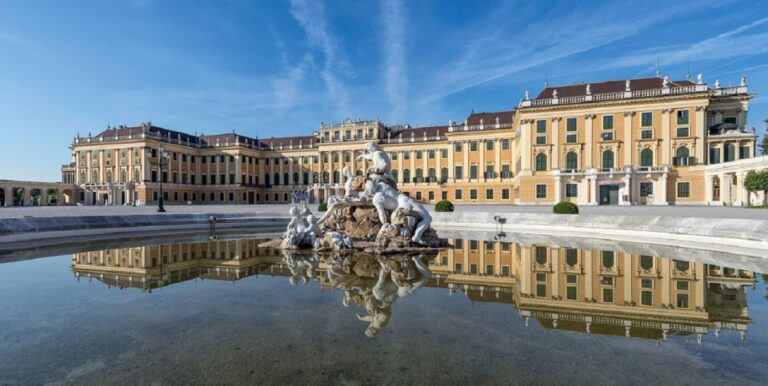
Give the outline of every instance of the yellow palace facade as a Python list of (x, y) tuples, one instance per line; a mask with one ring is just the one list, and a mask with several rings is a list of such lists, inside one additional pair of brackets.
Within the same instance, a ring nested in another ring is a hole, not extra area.
[(461, 122), (448, 121), (448, 125), (424, 127), (389, 126), (380, 121), (350, 120), (322, 126), (307, 136), (258, 139), (232, 133), (198, 136), (161, 128), (148, 123), (133, 127), (122, 126), (108, 129), (95, 136), (76, 137), (71, 147), (73, 160), (61, 172), (77, 185), (77, 201), (86, 205), (145, 205), (157, 202), (162, 179), (165, 201), (172, 204), (247, 204), (286, 203), (304, 199), (322, 203), (331, 195), (343, 192), (345, 166), (360, 175), (368, 165), (355, 159), (367, 141), (377, 141), (392, 159), (392, 173), (401, 190), (426, 203), (446, 198), (456, 203), (550, 204), (564, 200), (586, 205), (610, 204), (629, 205), (707, 204), (744, 205), (759, 198), (745, 191), (742, 181), (747, 171), (768, 167), (766, 157), (756, 157), (754, 130), (746, 130), (749, 93), (744, 79), (737, 87), (710, 87), (699, 80), (672, 81), (657, 77), (544, 88), (534, 99), (527, 96), (509, 111), (472, 113)]

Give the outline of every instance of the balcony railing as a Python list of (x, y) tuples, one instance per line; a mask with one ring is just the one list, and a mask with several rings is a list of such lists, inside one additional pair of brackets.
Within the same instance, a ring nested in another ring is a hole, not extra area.
[[(588, 102), (595, 102), (626, 99), (643, 98), (660, 96), (665, 95), (673, 95), (690, 93), (705, 92), (710, 90), (706, 84), (698, 84), (694, 85), (658, 88), (654, 89), (631, 91), (590, 94), (577, 96), (557, 98), (538, 99), (532, 100), (528, 99), (520, 101), (520, 107), (537, 107), (566, 104), (572, 104)], [(715, 96), (740, 94), (748, 92), (746, 86), (734, 87), (715, 89)]]

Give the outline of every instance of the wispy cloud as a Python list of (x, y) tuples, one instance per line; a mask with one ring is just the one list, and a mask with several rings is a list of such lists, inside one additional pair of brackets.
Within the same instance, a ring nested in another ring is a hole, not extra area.
[(391, 120), (402, 120), (406, 111), (408, 90), (408, 80), (406, 72), (406, 46), (405, 21), (406, 17), (404, 13), (401, 0), (385, 0), (381, 6), (381, 21), (383, 25), (383, 42), (382, 46), (385, 63), (385, 87), (389, 102), (392, 108)]
[(340, 57), (339, 41), (329, 32), (324, 9), (322, 2), (307, 0), (291, 0), (291, 15), (296, 19), (307, 35), (310, 44), (321, 49), (323, 53), (325, 61), (320, 73), (328, 91), (329, 97), (335, 102), (337, 113), (341, 116), (351, 116), (349, 101), (349, 91), (347, 86), (340, 76), (348, 68), (348, 64)]

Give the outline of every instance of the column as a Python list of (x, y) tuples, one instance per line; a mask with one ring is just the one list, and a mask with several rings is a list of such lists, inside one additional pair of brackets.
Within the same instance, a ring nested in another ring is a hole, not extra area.
[(667, 183), (668, 179), (666, 171), (662, 176), (660, 176), (656, 182), (654, 190), (655, 202), (658, 205), (668, 205), (667, 194), (667, 187), (668, 189)]
[(635, 113), (630, 111), (624, 113), (624, 166), (632, 166), (632, 151), (633, 147), (632, 127), (633, 117)]
[(435, 165), (437, 182), (439, 183), (440, 182), (442, 177), (441, 173), (442, 165), (442, 157), (441, 153), (442, 153), (441, 149), (436, 149), (436, 167)]
[(662, 135), (661, 164), (671, 165), (670, 146), (670, 137), (671, 133), (670, 122), (670, 115), (671, 109), (664, 109), (662, 112)]
[(560, 155), (560, 150), (559, 146), (560, 142), (559, 127), (560, 117), (553, 117), (552, 120), (552, 126), (553, 146), (554, 150), (552, 154), (550, 155), (552, 163), (551, 168), (555, 170), (561, 168), (559, 167)]
[(696, 106), (695, 119), (693, 130), (693, 134), (695, 137), (695, 156), (698, 163), (701, 164), (708, 163), (707, 156), (706, 142), (705, 139), (707, 133), (705, 111), (705, 106)]
[(631, 303), (632, 299), (632, 274), (633, 270), (632, 265), (632, 255), (629, 253), (624, 253), (624, 261), (623, 268), (621, 272), (623, 277), (624, 291), (624, 300), (625, 304)]
[(449, 142), (448, 145), (448, 179), (452, 182), (453, 182), (455, 165), (454, 164), (454, 154), (455, 146), (453, 142)]
[(726, 205), (730, 205), (732, 201), (731, 198), (731, 176), (728, 174), (720, 174), (720, 197), (722, 202)]
[[(521, 158), (521, 171), (530, 171), (531, 169), (532, 156), (531, 135), (531, 128), (532, 120), (526, 119), (522, 120), (520, 140)], [(514, 159), (513, 162), (517, 162)]]
[(502, 167), (501, 164), (501, 140), (499, 139), (494, 139), (494, 160), (495, 170), (498, 176), (496, 180), (500, 180)]
[[(633, 201), (632, 196), (632, 191), (631, 186), (632, 180), (631, 175), (631, 171), (627, 171), (627, 173), (623, 179), (624, 184), (620, 191), (619, 201), (619, 205), (631, 205), (632, 201)], [(626, 195), (626, 201), (624, 198)]]
[(707, 205), (713, 203), (713, 191), (712, 176), (708, 175), (705, 175), (705, 200)]
[(9, 207), (13, 205), (13, 187), (11, 186), (5, 186), (4, 189), (4, 206)]
[(485, 140), (478, 139), (479, 161), (478, 169), (481, 169), (477, 172), (479, 173), (478, 178), (479, 181), (485, 181), (486, 179), (485, 171), (486, 167), (485, 159), (486, 145)]
[(659, 259), (658, 261), (660, 265), (661, 275), (661, 292), (662, 290), (661, 298), (661, 302), (662, 306), (669, 305), (670, 297), (671, 266), (673, 260), (669, 259)]
[(592, 266), (593, 261), (592, 251), (584, 251), (583, 253), (585, 289), (584, 294), (585, 300), (589, 300), (593, 298), (593, 287), (592, 283), (594, 274)]
[(551, 253), (552, 271), (552, 296), (559, 300), (560, 298), (560, 287), (559, 283), (560, 275), (559, 270), (560, 266), (559, 261), (560, 249), (556, 247), (552, 247), (550, 253)]
[(469, 161), (469, 150), (468, 141), (464, 140), (463, 142), (462, 140), (463, 160), (463, 171), (462, 180), (467, 183), (469, 176), (469, 170), (470, 166)]
[(593, 144), (594, 140), (593, 133), (593, 124), (594, 114), (585, 114), (585, 133), (586, 138), (584, 139), (585, 147), (584, 164), (584, 168), (587, 169), (593, 168)]
[(407, 182), (413, 182), (413, 178), (415, 177), (416, 162), (415, 157), (415, 152), (411, 150), (409, 150), (410, 172), (410, 176), (411, 180)]
[(400, 181), (404, 181), (403, 178), (404, 162), (403, 156), (406, 152), (400, 152), (398, 159), (398, 177)]
[(597, 205), (598, 203), (599, 188), (597, 178), (597, 176), (593, 175), (588, 177), (590, 194), (588, 204), (591, 205)]
[(746, 176), (746, 173), (742, 172), (737, 174), (737, 190), (736, 197), (737, 201), (736, 201), (735, 205), (742, 206), (747, 206), (749, 199), (749, 193), (746, 189), (744, 185), (744, 180)]
[(555, 176), (554, 181), (554, 195), (555, 193), (554, 202), (558, 203), (562, 201), (562, 192), (561, 177), (559, 174)]

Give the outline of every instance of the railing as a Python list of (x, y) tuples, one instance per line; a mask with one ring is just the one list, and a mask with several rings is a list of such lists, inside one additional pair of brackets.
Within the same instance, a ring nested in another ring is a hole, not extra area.
[(449, 126), (448, 131), (450, 132), (473, 131), (479, 131), (492, 130), (505, 129), (514, 127), (514, 124), (511, 122), (498, 123), (492, 122), (491, 123), (487, 123), (472, 125), (453, 125)]
[[(709, 90), (707, 84), (697, 84), (695, 85), (658, 88), (654, 89), (631, 91), (624, 91), (584, 95), (568, 97), (528, 100), (528, 99), (520, 101), (520, 107), (538, 107), (565, 104), (571, 104), (587, 102), (594, 102), (615, 100), (637, 98), (643, 98), (674, 94), (682, 94), (700, 92), (705, 92)], [(732, 87), (715, 89), (715, 96), (743, 94), (747, 92), (747, 86), (740, 86), (738, 87)]]

